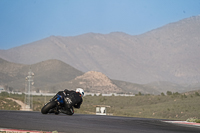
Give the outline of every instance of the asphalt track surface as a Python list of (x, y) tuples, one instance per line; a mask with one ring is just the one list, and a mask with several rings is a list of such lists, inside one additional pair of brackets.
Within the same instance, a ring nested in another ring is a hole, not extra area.
[(61, 114), (57, 115), (51, 114), (44, 115), (39, 112), (14, 111), (0, 111), (0, 128), (15, 129), (29, 130), (46, 131), (55, 131), (67, 133), (123, 133), (200, 133), (200, 128), (196, 127), (184, 126), (176, 124), (168, 123), (161, 121), (163, 120), (154, 119), (140, 118), (128, 117), (106, 116), (89, 115), (79, 114), (75, 114), (72, 116)]

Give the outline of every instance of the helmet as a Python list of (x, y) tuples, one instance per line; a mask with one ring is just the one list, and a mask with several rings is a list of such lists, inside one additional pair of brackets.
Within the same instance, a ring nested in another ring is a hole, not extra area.
[(84, 95), (84, 90), (82, 88), (78, 88), (77, 87), (76, 92), (79, 92), (81, 95), (82, 98)]

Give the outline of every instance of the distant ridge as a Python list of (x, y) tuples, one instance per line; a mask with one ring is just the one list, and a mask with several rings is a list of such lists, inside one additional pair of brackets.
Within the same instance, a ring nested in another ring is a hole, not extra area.
[[(137, 89), (135, 90), (131, 90), (127, 91), (126, 86), (123, 86), (123, 90), (114, 83), (114, 82), (101, 72), (91, 71), (84, 73), (68, 65), (61, 61), (53, 59), (30, 65), (23, 65), (10, 62), (7, 61), (0, 58), (0, 78), (1, 80), (0, 85), (4, 87), (7, 91), (7, 87), (11, 87), (13, 92), (14, 91), (19, 91), (24, 92), (25, 90), (25, 78), (28, 74), (29, 69), (31, 68), (31, 71), (34, 72), (34, 85), (31, 89), (31, 91), (42, 92), (53, 92), (55, 93), (61, 90), (67, 89), (72, 90), (76, 89), (77, 87), (81, 87), (86, 91), (84, 92), (93, 93), (138, 93)], [(148, 93), (152, 93), (148, 91), (143, 91), (145, 90), (145, 88), (140, 90), (143, 94)], [(127, 83), (127, 85), (129, 84), (131, 83)]]
[(74, 90), (78, 87), (84, 88), (85, 92), (92, 93), (101, 93), (105, 94), (116, 93), (121, 93), (138, 94), (139, 92), (143, 94), (152, 94), (157, 95), (163, 92), (169, 91), (176, 92), (186, 92), (200, 89), (200, 84), (194, 84), (190, 86), (185, 86), (172, 83), (168, 82), (154, 82), (147, 84), (139, 84), (122, 81), (116, 80), (111, 79), (103, 73), (95, 71), (89, 71), (85, 73), (82, 72), (61, 61), (55, 59), (49, 60), (34, 64), (30, 65), (26, 65), (18, 64), (6, 61), (0, 58), (0, 86), (6, 87), (4, 88), (8, 90), (18, 91), (25, 92), (25, 78), (27, 75), (30, 68), (34, 74), (34, 85), (31, 90), (38, 92), (48, 92), (55, 93), (61, 90), (67, 89)]
[(43, 86), (52, 85), (57, 83), (71, 80), (78, 76), (83, 74), (84, 73), (68, 65), (61, 61), (53, 59), (54, 60), (49, 60), (41, 62), (36, 64), (30, 65), (23, 65), (10, 62), (8, 62), (0, 58), (0, 77), (1, 81), (0, 83), (3, 85), (7, 85), (14, 88), (15, 89), (19, 90), (24, 91), (23, 89), (25, 88), (25, 77), (28, 76), (28, 72), (30, 68), (34, 73), (34, 83), (35, 81), (34, 87), (36, 88), (40, 88)]
[(133, 83), (144, 84), (160, 81), (172, 82), (180, 84), (188, 84), (199, 83), (200, 79), (200, 16), (196, 16), (184, 19), (177, 22), (171, 23), (143, 34), (134, 36), (119, 32), (115, 32), (108, 34), (89, 33), (77, 36), (71, 37), (52, 36), (29, 44), (7, 50), (0, 50), (0, 57), (9, 61), (24, 64), (33, 64), (51, 59), (57, 59), (66, 63), (83, 72), (92, 71), (97, 71), (102, 73), (113, 79), (125, 81)]

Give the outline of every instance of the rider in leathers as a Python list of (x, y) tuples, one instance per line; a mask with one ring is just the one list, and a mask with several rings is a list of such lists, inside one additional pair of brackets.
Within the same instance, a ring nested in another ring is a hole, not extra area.
[[(63, 113), (71, 115), (74, 113), (74, 110), (69, 107), (74, 106), (72, 107), (77, 108), (79, 109), (81, 105), (83, 100), (82, 97), (84, 96), (84, 92), (83, 89), (79, 88), (77, 88), (76, 91), (70, 90), (72, 91), (70, 91), (66, 89), (63, 91), (59, 91), (51, 100), (57, 99), (58, 96), (63, 99), (65, 97), (67, 97), (71, 100), (67, 101), (64, 101), (69, 103), (67, 107), (65, 103), (64, 109), (59, 110)], [(58, 110), (52, 110), (48, 113), (54, 113), (58, 114), (59, 113)]]

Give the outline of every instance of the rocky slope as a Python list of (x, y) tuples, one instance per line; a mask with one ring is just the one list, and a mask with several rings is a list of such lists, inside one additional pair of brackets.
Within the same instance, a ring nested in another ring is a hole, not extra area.
[(110, 92), (114, 93), (118, 93), (122, 92), (122, 89), (118, 87), (114, 84), (113, 83), (107, 76), (100, 72), (92, 71), (90, 71), (88, 72), (83, 75), (79, 76), (74, 79), (74, 81), (78, 81), (79, 82), (79, 86), (84, 87), (86, 91), (89, 90), (90, 92), (97, 93), (110, 93)]

